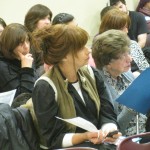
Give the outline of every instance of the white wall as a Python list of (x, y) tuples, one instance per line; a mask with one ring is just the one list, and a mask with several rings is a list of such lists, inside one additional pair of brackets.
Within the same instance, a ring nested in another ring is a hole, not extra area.
[[(29, 8), (34, 5), (39, 3), (48, 6), (52, 11), (54, 17), (57, 13), (61, 12), (65, 12), (70, 13), (73, 15), (74, 15), (78, 22), (79, 26), (83, 27), (86, 31), (87, 30), (90, 35), (90, 36), (94, 36), (98, 31), (98, 29), (100, 21), (100, 12), (103, 7), (105, 7), (109, 0), (0, 0), (0, 17), (1, 17), (5, 20), (7, 24), (15, 22), (22, 23), (23, 25), (25, 15)], [(138, 0), (126, 0), (128, 8), (133, 11), (136, 6)]]

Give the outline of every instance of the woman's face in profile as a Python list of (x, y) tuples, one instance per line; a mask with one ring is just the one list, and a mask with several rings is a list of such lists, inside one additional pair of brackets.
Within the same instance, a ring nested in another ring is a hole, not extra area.
[(84, 66), (85, 65), (87, 65), (90, 57), (91, 49), (85, 46), (83, 48), (78, 51), (75, 57), (75, 62), (76, 68), (80, 68)]
[(48, 15), (42, 19), (40, 19), (37, 23), (37, 29), (41, 29), (46, 26), (49, 25), (51, 25), (50, 16)]
[(24, 55), (28, 54), (30, 51), (30, 42), (28, 38), (27, 37), (25, 41), (20, 43), (14, 50), (14, 54), (17, 56), (18, 56), (18, 52), (22, 53)]
[(109, 71), (111, 72), (109, 73), (117, 73), (115, 74), (119, 75), (125, 72), (129, 71), (130, 67), (131, 69), (131, 64), (132, 58), (129, 52), (125, 52), (125, 53), (119, 55), (117, 59), (112, 59), (108, 66), (107, 66)]
[(127, 13), (127, 9), (126, 5), (121, 2), (118, 2), (115, 6), (115, 7), (124, 12)]

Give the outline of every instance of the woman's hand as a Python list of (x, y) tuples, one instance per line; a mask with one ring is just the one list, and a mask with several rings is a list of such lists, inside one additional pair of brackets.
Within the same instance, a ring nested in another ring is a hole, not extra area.
[(19, 58), (20, 56), (21, 64), (21, 68), (27, 67), (32, 68), (33, 59), (32, 54), (29, 53), (25, 55), (21, 54), (23, 53), (18, 52)]
[(107, 134), (106, 136), (103, 140), (103, 142), (113, 143), (114, 142), (122, 135), (119, 131), (116, 135), (115, 133), (112, 137), (107, 137)]
[(113, 135), (113, 137), (109, 138), (111, 137), (106, 137), (106, 136), (102, 130), (98, 130), (97, 132), (90, 132), (78, 133), (74, 134), (72, 141), (73, 145), (74, 145), (87, 141), (93, 142), (91, 143), (96, 144), (100, 144), (104, 142), (109, 142), (107, 143), (115, 142), (118, 137), (122, 135), (121, 134), (119, 131), (117, 134)]
[(87, 135), (90, 142), (92, 142), (94, 144), (100, 144), (105, 142), (112, 143), (116, 141), (122, 134), (119, 132), (116, 134), (115, 134), (111, 137), (107, 137), (107, 135), (105, 135), (105, 133), (101, 130), (97, 131), (99, 132), (88, 132), (88, 135)]
[(87, 134), (88, 140), (94, 144), (98, 144), (102, 143), (104, 138), (104, 134), (103, 134), (102, 130), (98, 130), (98, 132), (88, 132)]
[(103, 142), (115, 142), (117, 138), (119, 138), (122, 134), (119, 132), (118, 131), (116, 135), (115, 133), (112, 137), (107, 137), (108, 134), (114, 131), (118, 130), (116, 125), (113, 123), (107, 123), (103, 125), (101, 129), (103, 132), (104, 137)]

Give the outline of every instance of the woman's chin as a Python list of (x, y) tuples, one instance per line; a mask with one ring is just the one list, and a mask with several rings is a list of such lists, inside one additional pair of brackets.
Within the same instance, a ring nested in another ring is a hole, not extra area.
[(127, 71), (131, 70), (131, 67), (128, 67), (124, 69), (124, 72), (129, 72)]

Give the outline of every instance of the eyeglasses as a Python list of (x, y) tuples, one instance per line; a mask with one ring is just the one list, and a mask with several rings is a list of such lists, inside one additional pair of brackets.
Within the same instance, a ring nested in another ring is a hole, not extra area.
[(117, 59), (124, 60), (130, 57), (131, 57), (130, 52), (131, 51), (127, 52), (126, 52), (122, 54), (118, 55)]
[(117, 60), (121, 60), (121, 61), (129, 59), (129, 58), (132, 59), (130, 54), (130, 50), (129, 52), (127, 52), (120, 54), (114, 58), (110, 60), (112, 61), (110, 62), (113, 62)]

